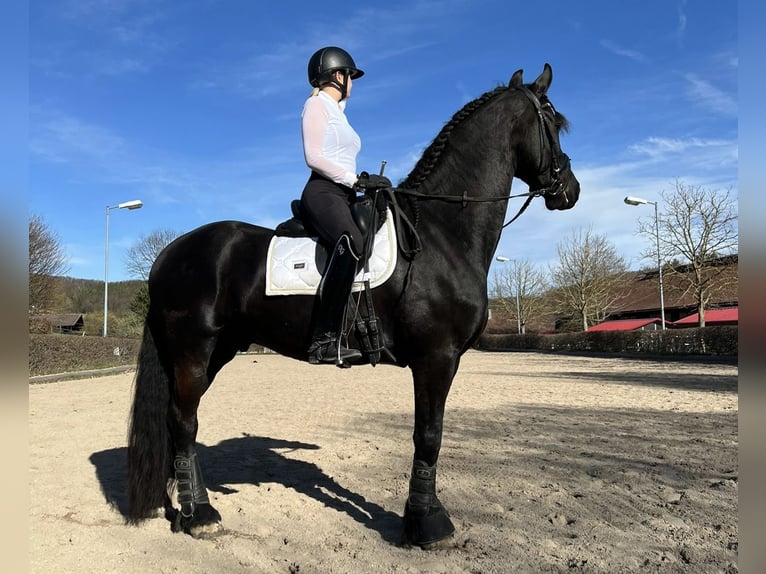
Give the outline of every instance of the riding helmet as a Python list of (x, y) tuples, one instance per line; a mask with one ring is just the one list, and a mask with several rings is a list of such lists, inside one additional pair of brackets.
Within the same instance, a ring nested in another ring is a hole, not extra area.
[(357, 68), (355, 63), (349, 53), (338, 47), (330, 46), (322, 48), (314, 53), (310, 59), (308, 65), (308, 79), (311, 86), (317, 87), (330, 81), (333, 73), (338, 70), (347, 70), (351, 78), (354, 79), (361, 77), (365, 72)]

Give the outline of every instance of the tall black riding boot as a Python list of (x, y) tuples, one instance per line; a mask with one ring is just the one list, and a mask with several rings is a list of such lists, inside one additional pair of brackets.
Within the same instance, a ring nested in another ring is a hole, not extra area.
[(361, 358), (359, 350), (344, 348), (339, 339), (345, 309), (350, 295), (358, 261), (358, 257), (353, 252), (348, 235), (344, 234), (339, 239), (332, 253), (318, 290), (318, 305), (314, 319), (312, 341), (308, 349), (308, 357), (310, 364), (333, 363), (341, 365), (345, 362)]

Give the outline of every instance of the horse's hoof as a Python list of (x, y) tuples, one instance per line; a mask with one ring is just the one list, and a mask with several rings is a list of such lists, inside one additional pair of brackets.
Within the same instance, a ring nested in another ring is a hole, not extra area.
[(220, 513), (214, 508), (208, 504), (200, 504), (191, 516), (183, 516), (182, 512), (176, 510), (175, 516), (170, 528), (174, 532), (183, 532), (197, 539), (213, 538), (222, 533), (223, 529)]
[(418, 548), (424, 551), (433, 551), (455, 549), (457, 545), (453, 534), (448, 535), (440, 540), (428, 543), (417, 543), (408, 539), (406, 534), (402, 533), (402, 538), (400, 542), (400, 546), (407, 549)]
[(403, 540), (406, 545), (415, 546), (428, 550), (440, 549), (452, 545), (450, 540), (455, 531), (455, 528), (444, 508), (440, 505), (431, 507), (422, 511), (412, 511), (409, 506), (405, 507)]
[(223, 534), (224, 530), (221, 521), (209, 524), (203, 524), (193, 525), (189, 527), (187, 533), (195, 539), (211, 539)]
[(433, 551), (450, 549), (455, 548), (456, 545), (454, 540), (454, 536), (451, 534), (435, 542), (420, 545), (420, 549), (427, 551)]

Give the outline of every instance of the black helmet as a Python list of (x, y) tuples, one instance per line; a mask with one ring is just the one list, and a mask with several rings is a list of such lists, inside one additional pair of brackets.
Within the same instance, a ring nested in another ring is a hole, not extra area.
[(361, 77), (364, 73), (362, 70), (358, 69), (349, 53), (342, 49), (337, 47), (330, 46), (322, 48), (313, 54), (308, 63), (308, 79), (311, 86), (318, 87), (322, 84), (332, 81), (332, 73), (339, 70), (347, 70), (351, 78), (354, 79)]

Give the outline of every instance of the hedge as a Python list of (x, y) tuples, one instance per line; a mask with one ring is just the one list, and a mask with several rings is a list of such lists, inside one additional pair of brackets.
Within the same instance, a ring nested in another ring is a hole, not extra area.
[(34, 376), (129, 365), (136, 363), (140, 344), (140, 339), (109, 337), (84, 336), (68, 334), (29, 334), (29, 375)]
[[(474, 346), (477, 350), (535, 350), (553, 352), (632, 353), (656, 355), (685, 355), (738, 356), (738, 327), (732, 326), (652, 331), (579, 332), (556, 334), (483, 334)], [(60, 334), (29, 334), (29, 375), (34, 376), (104, 368), (136, 364), (141, 340), (131, 338), (84, 336)], [(271, 352), (263, 347), (253, 345), (248, 351), (258, 353)]]
[(474, 347), (481, 350), (527, 350), (608, 353), (632, 353), (658, 355), (685, 355), (738, 356), (738, 326), (714, 326), (712, 327), (676, 329), (661, 331), (621, 331), (579, 332), (555, 334), (483, 334)]
[[(29, 334), (29, 376), (48, 375), (123, 366), (136, 364), (141, 340), (136, 338), (85, 336), (73, 334)], [(272, 353), (268, 348), (254, 344), (248, 348), (248, 353)]]

